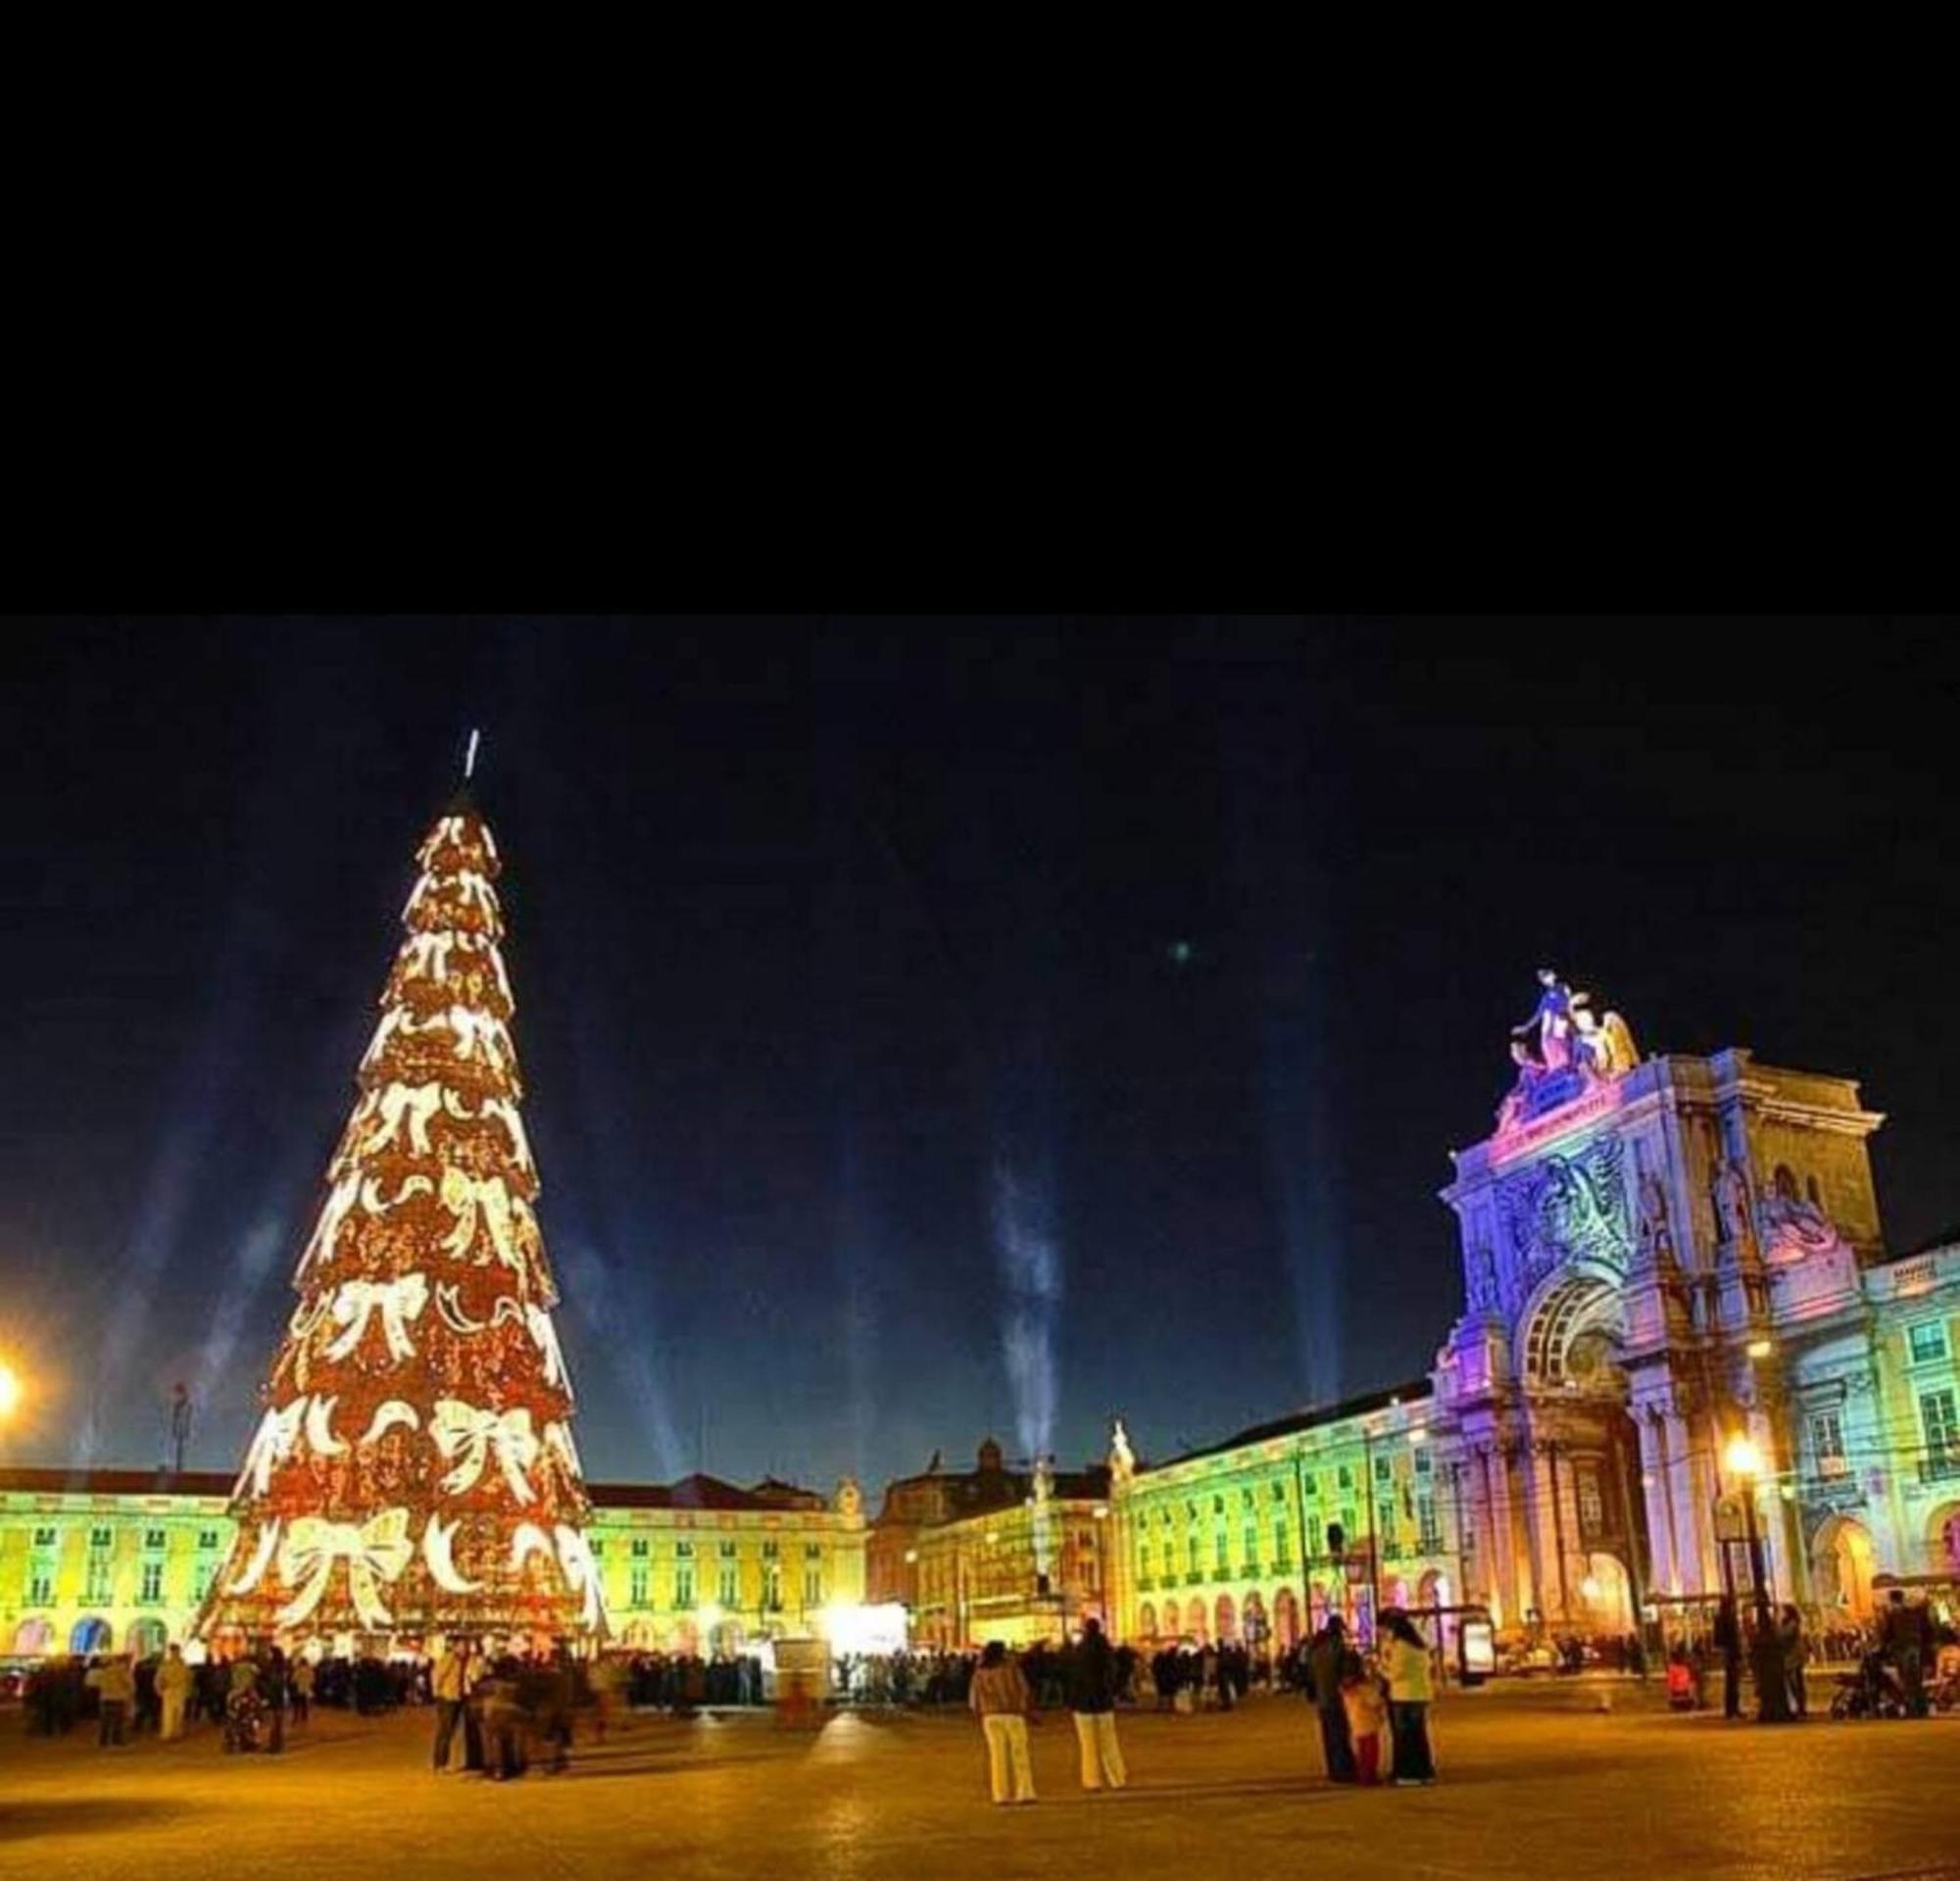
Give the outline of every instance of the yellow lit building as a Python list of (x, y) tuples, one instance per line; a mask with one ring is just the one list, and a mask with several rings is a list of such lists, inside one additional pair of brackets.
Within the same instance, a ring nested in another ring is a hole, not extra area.
[(1041, 1638), (1058, 1642), (1088, 1617), (1109, 1619), (1111, 1513), (1108, 1471), (1101, 1465), (1074, 1472), (1006, 1469), (999, 1446), (990, 1439), (981, 1446), (975, 1470), (931, 1472), (891, 1485), (871, 1544), (874, 1600), (903, 1600), (909, 1610), (911, 1640), (919, 1647), (960, 1649), (998, 1639), (1017, 1648)]
[[(594, 1485), (590, 1537), (602, 1572), (614, 1647), (730, 1653), (765, 1637), (825, 1634), (835, 1611), (863, 1599), (866, 1529), (858, 1488), (846, 1478), (832, 1498), (768, 1480), (747, 1490), (698, 1474), (671, 1485)], [(232, 1542), (231, 1476), (220, 1474), (0, 1467), (0, 1656), (131, 1649), (146, 1653), (188, 1640), (194, 1613)]]
[(1283, 1651), (1334, 1613), (1370, 1631), (1376, 1605), (1413, 1609), (1453, 1605), (1462, 1582), (1454, 1478), (1429, 1439), (1430, 1386), (1427, 1380), (1250, 1429), (1206, 1450), (1133, 1470), (1119, 1458), (1115, 1471), (1116, 1632), (1133, 1642), (1233, 1640)]

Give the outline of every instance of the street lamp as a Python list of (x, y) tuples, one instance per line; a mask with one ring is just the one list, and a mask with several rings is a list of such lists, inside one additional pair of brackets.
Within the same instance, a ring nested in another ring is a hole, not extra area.
[(5, 1361), (0, 1359), (0, 1421), (9, 1418), (17, 1409), (24, 1394), (24, 1388), (18, 1372)]
[(1762, 1455), (1754, 1442), (1740, 1432), (1725, 1446), (1724, 1462), (1740, 1484), (1755, 1620), (1752, 1659), (1756, 1685), (1758, 1722), (1791, 1721), (1788, 1680), (1782, 1651), (1773, 1626), (1755, 1501), (1756, 1483), (1762, 1472)]

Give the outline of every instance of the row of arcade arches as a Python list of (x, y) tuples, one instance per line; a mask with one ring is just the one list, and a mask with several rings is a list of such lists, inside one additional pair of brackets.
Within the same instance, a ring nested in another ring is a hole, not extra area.
[[(72, 1625), (65, 1645), (60, 1643), (52, 1622), (43, 1617), (29, 1617), (21, 1621), (15, 1629), (12, 1650), (17, 1656), (37, 1657), (60, 1651), (82, 1657), (118, 1651), (115, 1629), (108, 1620), (96, 1615), (84, 1615)], [(168, 1642), (168, 1629), (162, 1620), (149, 1615), (132, 1622), (121, 1649), (133, 1653), (140, 1658), (162, 1654)]]
[[(1329, 1616), (1365, 1608), (1371, 1593), (1366, 1587), (1348, 1589), (1334, 1583), (1309, 1585), (1304, 1610), (1298, 1595), (1289, 1586), (1276, 1590), (1269, 1601), (1255, 1589), (1238, 1598), (1225, 1592), (1210, 1600), (1195, 1596), (1187, 1602), (1144, 1600), (1137, 1609), (1137, 1635), (1141, 1640), (1239, 1643), (1287, 1651), (1323, 1624)], [(1383, 1580), (1383, 1607), (1420, 1609), (1448, 1604), (1450, 1594), (1446, 1576), (1431, 1570), (1412, 1586), (1400, 1576)]]

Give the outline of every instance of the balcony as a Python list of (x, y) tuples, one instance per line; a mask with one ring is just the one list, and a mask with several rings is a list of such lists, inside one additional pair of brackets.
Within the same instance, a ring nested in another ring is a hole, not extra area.
[(1960, 1480), (1960, 1451), (1924, 1458), (1918, 1464), (1919, 1481), (1924, 1485)]

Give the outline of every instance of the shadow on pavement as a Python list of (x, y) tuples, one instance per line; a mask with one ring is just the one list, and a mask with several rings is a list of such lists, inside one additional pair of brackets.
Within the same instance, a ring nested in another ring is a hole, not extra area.
[(166, 1801), (110, 1799), (99, 1797), (40, 1800), (0, 1804), (0, 1839), (14, 1841), (35, 1835), (116, 1833), (180, 1816), (186, 1812), (183, 1806)]

